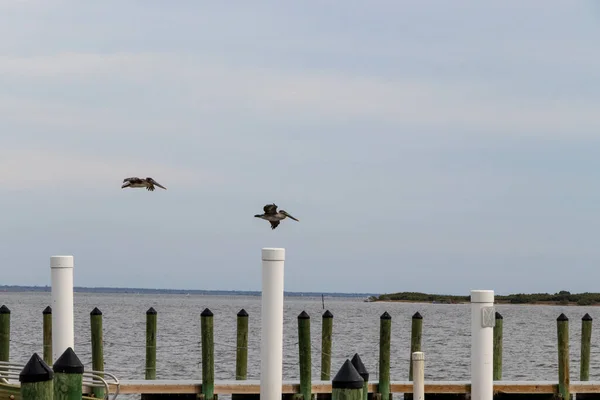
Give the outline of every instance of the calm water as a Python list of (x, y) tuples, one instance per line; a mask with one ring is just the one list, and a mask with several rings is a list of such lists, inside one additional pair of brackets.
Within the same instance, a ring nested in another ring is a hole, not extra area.
[[(145, 311), (152, 306), (158, 311), (157, 358), (157, 379), (201, 379), (200, 314), (206, 306), (214, 313), (215, 379), (235, 379), (236, 314), (243, 307), (249, 314), (249, 344), (248, 379), (258, 379), (260, 370), (260, 297), (224, 296), (105, 294), (75, 293), (75, 350), (87, 369), (91, 366), (90, 311), (97, 306), (103, 313), (105, 370), (114, 373), (121, 379), (143, 379), (145, 358)], [(373, 379), (377, 379), (379, 317), (386, 310), (392, 317), (391, 380), (408, 380), (411, 316), (418, 311), (424, 316), (422, 345), (426, 356), (426, 380), (468, 380), (470, 376), (470, 305), (458, 305), (393, 303), (366, 303), (359, 299), (325, 298), (325, 306), (334, 314), (332, 368), (333, 376), (345, 360), (358, 352)], [(557, 380), (556, 318), (563, 312), (570, 318), (571, 380), (579, 378), (579, 364), (581, 317), (588, 312), (595, 320), (600, 319), (600, 307), (498, 305), (496, 309), (504, 316), (504, 363), (503, 380)], [(50, 302), (50, 293), (0, 293), (0, 304), (6, 304), (11, 311), (11, 361), (25, 363), (34, 352), (42, 353), (42, 311)], [(320, 338), (322, 307), (321, 298), (285, 298), (284, 321), (284, 379), (298, 378), (297, 316), (304, 310), (311, 316), (313, 373), (314, 379), (320, 379)], [(597, 335), (593, 331), (590, 380), (600, 379), (600, 361)]]

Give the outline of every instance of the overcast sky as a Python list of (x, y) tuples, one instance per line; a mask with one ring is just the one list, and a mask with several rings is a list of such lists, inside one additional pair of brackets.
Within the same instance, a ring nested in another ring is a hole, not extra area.
[[(116, 1), (0, 0), (0, 222), (1, 284), (50, 285), (49, 256), (74, 254), (76, 286), (261, 290), (261, 247), (286, 247), (285, 285), (288, 291), (388, 292), (407, 291), (466, 294), (472, 289), (493, 289), (499, 294), (522, 292), (600, 291), (599, 205), (600, 201), (600, 5), (597, 1), (421, 2), (348, 0), (323, 2)], [(273, 232), (268, 222), (252, 217), (273, 201), (301, 221), (286, 220)], [(153, 177), (169, 190), (121, 189), (122, 179), (130, 176)]]

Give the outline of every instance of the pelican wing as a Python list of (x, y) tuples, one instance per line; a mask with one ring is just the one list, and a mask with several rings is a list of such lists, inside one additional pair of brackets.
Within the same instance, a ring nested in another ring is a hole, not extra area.
[(128, 177), (130, 178), (125, 178), (123, 181), (123, 183), (127, 182), (134, 183), (140, 183), (143, 181), (140, 178), (136, 177)]
[(280, 223), (280, 221), (269, 221), (271, 225), (272, 229), (272, 230), (276, 228)]
[(277, 213), (277, 206), (274, 204), (266, 204), (263, 209), (265, 214), (268, 215), (273, 215)]

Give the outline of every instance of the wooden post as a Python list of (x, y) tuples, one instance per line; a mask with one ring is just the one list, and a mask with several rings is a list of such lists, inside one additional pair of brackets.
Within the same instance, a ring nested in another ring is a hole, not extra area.
[(76, 355), (71, 347), (68, 347), (53, 365), (54, 377), (53, 389), (54, 395), (54, 400), (82, 400), (82, 389), (84, 366)]
[(332, 381), (332, 400), (363, 400), (363, 391), (364, 381), (360, 374), (356, 370), (350, 361), (347, 359)]
[(50, 306), (47, 306), (43, 311), (43, 358), (46, 364), (51, 365), (53, 361), (52, 358), (52, 310)]
[(6, 362), (10, 361), (9, 357), (10, 351), (10, 311), (6, 305), (2, 305), (0, 308), (0, 361)]
[[(90, 312), (91, 330), (92, 364), (92, 371), (104, 372), (103, 345), (102, 312), (96, 307)], [(92, 392), (96, 398), (104, 398), (104, 387), (93, 387)], [(95, 380), (94, 383), (102, 383), (98, 380)], [(104, 377), (103, 373), (98, 375)]]
[(156, 341), (157, 325), (157, 311), (151, 306), (146, 313), (146, 356), (145, 379), (148, 380), (152, 380), (156, 379), (156, 347), (157, 339)]
[(412, 316), (411, 333), (411, 348), (410, 352), (409, 375), (409, 381), (413, 381), (413, 352), (421, 352), (422, 328), (422, 318), (421, 313), (417, 312)]
[(391, 339), (391, 317), (386, 310), (380, 317), (380, 339), (379, 362), (379, 378), (378, 391), (381, 395), (382, 400), (391, 400), (390, 385), (390, 361)]
[(580, 381), (589, 381), (590, 354), (591, 348), (592, 322), (592, 318), (587, 312), (582, 319), (581, 349), (580, 374)]
[(248, 345), (248, 314), (243, 308), (237, 315), (237, 336), (236, 359), (236, 380), (246, 380), (247, 378)]
[(321, 337), (322, 341), (321, 346), (321, 380), (327, 381), (331, 379), (330, 375), (331, 367), (332, 334), (333, 320), (333, 314), (328, 310), (323, 313), (322, 318), (322, 333)]
[(364, 383), (363, 382), (363, 387), (362, 400), (367, 400), (368, 396), (368, 386), (369, 374), (360, 357), (356, 352), (351, 361), (352, 365), (363, 379)]
[(51, 368), (39, 357), (37, 353), (34, 353), (19, 375), (20, 387), (20, 392), (22, 400), (53, 400), (53, 378), (54, 374)]
[(503, 342), (503, 317), (499, 312), (495, 312), (495, 325), (493, 329), (493, 380), (498, 381), (502, 379), (502, 364)]
[(298, 330), (299, 352), (300, 391), (304, 400), (311, 400), (311, 391), (312, 387), (311, 376), (311, 352), (310, 329), (310, 317), (304, 310), (298, 316)]
[(562, 398), (567, 400), (570, 399), (569, 387), (570, 383), (569, 368), (569, 342), (568, 319), (562, 312), (557, 319), (558, 352), (558, 368), (559, 376), (558, 378), (559, 394)]
[(214, 350), (213, 327), (213, 314), (207, 307), (201, 314), (201, 331), (202, 353), (202, 392), (204, 396), (204, 400), (212, 400), (214, 395)]

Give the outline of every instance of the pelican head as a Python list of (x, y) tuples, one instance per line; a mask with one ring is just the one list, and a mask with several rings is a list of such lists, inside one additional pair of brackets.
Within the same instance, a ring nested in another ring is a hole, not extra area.
[(157, 182), (152, 178), (147, 176), (146, 181), (154, 185), (164, 189), (166, 190), (168, 189)]
[(300, 221), (299, 220), (288, 213), (284, 210), (279, 210), (279, 213), (283, 214), (283, 215), (292, 219), (296, 221)]

